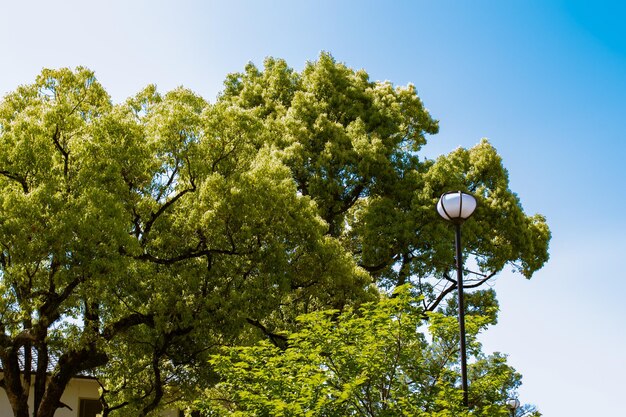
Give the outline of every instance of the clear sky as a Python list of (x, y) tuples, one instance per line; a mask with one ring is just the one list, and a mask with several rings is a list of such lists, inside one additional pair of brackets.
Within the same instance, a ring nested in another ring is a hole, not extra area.
[(118, 102), (154, 82), (162, 92), (183, 84), (213, 102), (227, 73), (242, 70), (248, 60), (260, 66), (267, 55), (283, 58), (297, 70), (324, 50), (349, 66), (366, 69), (374, 80), (390, 80), (396, 84), (414, 83), (433, 116), (440, 120), (440, 134), (432, 137), (424, 153), (431, 158), (460, 146), (470, 147), (486, 136), (499, 151), (510, 174), (511, 188), (518, 193), (527, 212), (545, 214), (553, 231), (550, 263), (530, 280), (504, 272), (495, 283), (502, 309), (499, 324), (483, 337), (486, 350), (510, 353), (509, 360), (524, 376), (521, 400), (537, 404), (545, 416), (615, 416), (623, 413), (626, 366), (626, 274), (624, 270), (626, 254), (626, 6), (605, 1), (350, 1), (346, 0), (288, 1), (129, 1), (60, 1), (0, 0), (0, 95), (4, 95), (20, 84), (32, 82), (43, 67), (88, 66)]

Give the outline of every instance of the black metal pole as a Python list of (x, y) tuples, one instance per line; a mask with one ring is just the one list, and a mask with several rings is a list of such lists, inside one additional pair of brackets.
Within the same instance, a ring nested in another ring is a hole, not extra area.
[(466, 347), (465, 328), (465, 320), (464, 315), (465, 311), (464, 302), (463, 279), (461, 240), (461, 224), (457, 223), (455, 225), (456, 237), (455, 235), (456, 251), (457, 285), (458, 287), (458, 316), (460, 332), (460, 352), (461, 372), (463, 396), (463, 403), (465, 407), (468, 407), (468, 392), (467, 369)]

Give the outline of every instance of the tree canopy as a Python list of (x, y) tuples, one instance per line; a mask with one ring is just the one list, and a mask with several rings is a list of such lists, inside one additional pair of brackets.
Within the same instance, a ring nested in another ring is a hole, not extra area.
[[(388, 82), (371, 81), (365, 71), (352, 70), (325, 53), (298, 73), (281, 60), (266, 59), (263, 71), (250, 64), (243, 73), (228, 75), (223, 92), (213, 105), (184, 87), (163, 94), (151, 85), (123, 103), (114, 104), (88, 68), (44, 70), (32, 84), (20, 86), (0, 102), (0, 356), (4, 387), (16, 417), (51, 417), (70, 378), (81, 373), (100, 377), (105, 415), (117, 412), (147, 416), (168, 401), (189, 399), (199, 387), (212, 385), (217, 377), (206, 361), (221, 345), (246, 345), (264, 337), (284, 348), (287, 330), (298, 330), (298, 315), (329, 309), (339, 310), (378, 299), (378, 291), (410, 283), (421, 298), (423, 312), (434, 311), (455, 285), (441, 286), (452, 266), (452, 230), (438, 219), (433, 208), (440, 194), (453, 188), (471, 192), (480, 200), (474, 219), (465, 226), (465, 245), (485, 279), (512, 263), (528, 278), (547, 261), (550, 232), (542, 216), (526, 216), (517, 197), (508, 187), (507, 173), (495, 149), (485, 140), (472, 149), (458, 149), (433, 161), (418, 156), (428, 134), (437, 133), (438, 125), (425, 109), (413, 86), (397, 87)], [(29, 386), (34, 385), (34, 410), (28, 410)]]

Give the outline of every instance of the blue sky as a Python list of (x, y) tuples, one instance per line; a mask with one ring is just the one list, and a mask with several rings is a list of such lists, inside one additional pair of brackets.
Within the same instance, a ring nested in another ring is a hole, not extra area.
[(269, 1), (57, 1), (0, 1), (0, 94), (4, 95), (18, 85), (31, 82), (43, 67), (86, 65), (94, 70), (115, 101), (121, 101), (149, 83), (156, 83), (162, 92), (182, 84), (213, 101), (227, 73), (241, 70), (249, 60), (261, 65), (265, 56), (282, 57), (297, 70), (324, 50), (351, 67), (367, 69), (373, 79), (416, 84), (419, 94), (442, 127), (423, 152), (431, 158), (460, 146), (470, 147), (486, 136), (499, 151), (510, 174), (511, 188), (518, 193), (527, 212), (545, 214), (553, 231), (550, 263), (530, 281), (506, 272), (494, 282), (502, 307), (500, 323), (483, 338), (486, 350), (510, 353), (510, 362), (525, 376), (521, 400), (536, 403), (546, 416), (616, 415), (621, 408), (626, 370), (626, 317), (624, 260), (626, 221), (625, 163), (626, 159), (626, 5), (599, 1)]

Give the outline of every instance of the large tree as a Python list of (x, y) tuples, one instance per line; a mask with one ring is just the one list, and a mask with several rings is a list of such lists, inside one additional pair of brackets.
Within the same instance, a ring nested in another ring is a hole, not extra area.
[(369, 280), (336, 241), (325, 236), (326, 228), (310, 198), (298, 194), (289, 172), (271, 147), (264, 144), (259, 122), (246, 111), (221, 105), (211, 106), (190, 91), (179, 89), (162, 96), (151, 86), (121, 105), (114, 105), (89, 70), (45, 70), (34, 84), (21, 87), (4, 99), (0, 107), (0, 276), (2, 285), (0, 313), (0, 357), (4, 387), (16, 416), (27, 417), (30, 384), (34, 383), (34, 417), (53, 416), (69, 379), (79, 373), (107, 374), (106, 392), (112, 395), (110, 408), (126, 406), (139, 416), (157, 408), (175, 371), (188, 371), (199, 353), (240, 336), (248, 322), (257, 323), (281, 304), (284, 295), (315, 280), (317, 297), (323, 305), (360, 299)]
[[(466, 226), (467, 248), (486, 277), (498, 272), (508, 263), (515, 263), (528, 278), (546, 261), (549, 232), (542, 217), (525, 215), (515, 194), (508, 189), (507, 175), (495, 150), (486, 141), (469, 150), (460, 149), (433, 162), (417, 156), (427, 134), (437, 133), (437, 124), (426, 111), (413, 88), (370, 81), (365, 71), (353, 71), (324, 53), (301, 72), (290, 69), (283, 60), (268, 59), (262, 71), (249, 64), (244, 73), (228, 76), (224, 91), (214, 105), (182, 87), (162, 95), (151, 85), (122, 104), (114, 104), (89, 69), (44, 70), (33, 84), (20, 87), (0, 102), (0, 359), (4, 376), (0, 383), (9, 397), (15, 416), (52, 417), (70, 377), (83, 373), (98, 375), (103, 384), (104, 411), (148, 415), (166, 400), (179, 400), (216, 377), (204, 361), (217, 345), (249, 343), (263, 335), (284, 348), (283, 329), (296, 329), (296, 315), (320, 309), (338, 309), (373, 298), (377, 290), (413, 281), (415, 290), (424, 294), (425, 310), (433, 310), (455, 286), (438, 287), (451, 265), (451, 229), (435, 218), (434, 203), (443, 190), (460, 189), (473, 192), (480, 200), (476, 218)], [(34, 387), (34, 410), (27, 407), (31, 383)]]

